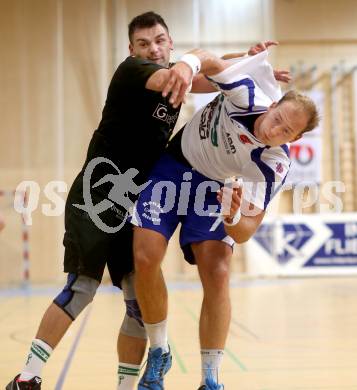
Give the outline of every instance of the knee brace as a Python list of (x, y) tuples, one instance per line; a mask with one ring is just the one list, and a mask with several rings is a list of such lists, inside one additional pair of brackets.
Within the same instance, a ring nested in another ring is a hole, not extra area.
[(145, 339), (147, 338), (146, 331), (143, 323), (139, 306), (136, 299), (134, 285), (134, 274), (129, 274), (123, 278), (122, 283), (122, 287), (126, 308), (126, 312), (120, 331), (122, 334), (134, 337)]
[(54, 303), (58, 306), (74, 320), (75, 320), (88, 304), (91, 303), (96, 293), (96, 291), (100, 283), (96, 280), (92, 278), (82, 275), (73, 274), (69, 274), (67, 284), (59, 295), (54, 299)]

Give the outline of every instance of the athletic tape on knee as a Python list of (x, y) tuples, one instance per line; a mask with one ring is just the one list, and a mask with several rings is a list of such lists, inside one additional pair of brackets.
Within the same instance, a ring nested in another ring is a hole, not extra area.
[(55, 298), (54, 302), (66, 312), (73, 320), (77, 318), (79, 314), (83, 311), (88, 304), (91, 303), (96, 293), (96, 291), (99, 285), (98, 281), (89, 277), (82, 275), (78, 275), (75, 279), (70, 281), (71, 274), (69, 277), (69, 282), (60, 294)]

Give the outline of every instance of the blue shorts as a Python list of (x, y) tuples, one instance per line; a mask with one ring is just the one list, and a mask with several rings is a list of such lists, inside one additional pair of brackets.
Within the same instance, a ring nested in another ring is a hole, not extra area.
[(186, 260), (191, 264), (195, 263), (190, 244), (196, 242), (200, 242), (208, 240), (216, 240), (225, 242), (233, 248), (233, 240), (225, 231), (223, 223), (218, 220), (217, 216), (220, 211), (220, 205), (217, 199), (217, 191), (222, 187), (221, 183), (210, 179), (196, 171), (192, 168), (177, 161), (170, 154), (165, 154), (154, 167), (149, 177), (150, 183), (141, 193), (137, 202), (131, 221), (134, 225), (159, 232), (169, 241), (179, 223), (181, 223), (180, 238), (180, 244)]

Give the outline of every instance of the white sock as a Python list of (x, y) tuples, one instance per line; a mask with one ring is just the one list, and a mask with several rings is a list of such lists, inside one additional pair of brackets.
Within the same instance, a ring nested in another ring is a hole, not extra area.
[(19, 380), (25, 380), (23, 381), (29, 380), (36, 376), (41, 377), (41, 373), (44, 366), (51, 354), (53, 350), (48, 344), (39, 339), (34, 339), (32, 343), (30, 351), (27, 360), (19, 378)]
[(206, 379), (210, 379), (217, 383), (218, 383), (218, 373), (224, 354), (224, 350), (214, 349), (201, 349), (201, 371), (202, 375), (201, 384), (202, 385), (206, 384)]
[(144, 323), (144, 324), (148, 337), (150, 341), (150, 348), (153, 349), (162, 348), (163, 352), (165, 353), (169, 351), (168, 340), (167, 324), (167, 320), (165, 318), (165, 320), (159, 323), (154, 324), (150, 324)]
[(137, 365), (119, 362), (118, 373), (118, 385), (117, 390), (134, 390), (135, 385), (140, 373), (140, 365)]

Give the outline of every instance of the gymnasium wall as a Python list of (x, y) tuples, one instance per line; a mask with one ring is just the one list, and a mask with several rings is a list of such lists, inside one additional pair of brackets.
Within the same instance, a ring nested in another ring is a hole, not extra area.
[[(23, 179), (38, 182), (41, 190), (41, 195), (38, 209), (32, 214), (33, 222), (30, 232), (31, 279), (40, 282), (52, 281), (62, 277), (62, 262), (63, 252), (62, 243), (64, 219), (63, 215), (59, 217), (44, 217), (40, 206), (49, 202), (42, 192), (49, 181), (62, 180), (68, 183), (68, 189), (83, 163), (90, 138), (99, 121), (112, 68), (112, 34), (110, 24), (112, 17), (110, 2), (79, 0), (74, 1), (16, 0), (0, 2), (0, 43), (1, 51), (0, 74), (1, 98), (0, 189), (13, 190)], [(8, 221), (18, 217), (7, 207), (3, 212)], [(10, 255), (1, 257), (0, 261), (10, 266)], [(18, 237), (15, 233), (10, 239), (18, 244)], [(0, 277), (0, 282), (8, 279), (4, 272)], [(1, 237), (6, 237), (8, 232), (6, 228)]]
[[(273, 5), (275, 38), (280, 42), (275, 59), (277, 68), (291, 68), (296, 76), (296, 87), (305, 90), (312, 89), (324, 92), (324, 111), (322, 139), (323, 146), (322, 155), (322, 166), (323, 182), (330, 180), (341, 180), (345, 183), (346, 191), (342, 196), (344, 205), (344, 211), (355, 211), (357, 207), (357, 187), (355, 171), (357, 166), (356, 153), (357, 132), (356, 125), (356, 87), (357, 43), (357, 31), (355, 23), (357, 15), (357, 3), (352, 0), (344, 0), (340, 2), (329, 0), (276, 0)], [(283, 197), (286, 201), (281, 202), (281, 210), (288, 211), (291, 206), (289, 200), (290, 196), (287, 192)], [(326, 200), (322, 196), (321, 203)]]
[[(345, 179), (350, 189), (346, 199), (349, 211), (356, 209), (356, 184), (351, 171), (355, 165), (353, 150), (355, 143), (353, 122), (355, 109), (352, 86), (353, 74), (341, 78), (357, 61), (357, 30), (355, 26), (357, 3), (351, 0), (332, 1), (326, 0), (244, 0), (236, 1), (222, 0), (120, 1), (98, 0), (0, 0), (0, 86), (1, 137), (0, 148), (0, 190), (13, 190), (23, 180), (37, 181), (41, 189), (39, 208), (33, 214), (33, 224), (30, 231), (31, 282), (47, 283), (62, 279), (62, 256), (63, 216), (44, 217), (40, 205), (50, 203), (43, 193), (46, 184), (53, 180), (64, 180), (70, 186), (83, 162), (90, 138), (99, 121), (107, 86), (116, 65), (127, 56), (127, 23), (138, 13), (153, 10), (164, 15), (175, 43), (174, 58), (193, 47), (201, 46), (220, 54), (227, 52), (244, 50), (255, 42), (270, 38), (279, 40), (281, 45), (272, 52), (272, 59), (277, 67), (293, 69), (299, 77), (296, 87), (308, 88), (313, 76), (307, 72), (312, 66), (317, 66), (317, 76), (320, 80), (315, 86), (326, 91), (326, 117), (323, 135), (323, 180), (332, 180), (334, 173), (331, 156), (333, 148), (330, 114), (331, 101), (329, 93), (332, 67), (338, 66), (340, 83), (338, 87), (339, 128), (347, 143), (341, 142), (341, 177)], [(11, 209), (11, 203), (1, 201), (2, 212), (15, 228), (0, 233), (0, 245), (7, 250), (0, 250), (0, 284), (10, 283), (6, 268), (20, 269), (21, 253), (16, 249), (19, 244), (15, 219), (19, 217)], [(194, 277), (195, 270), (184, 265), (174, 243), (170, 248), (165, 271), (170, 276)], [(287, 193), (282, 196), (280, 211), (291, 212), (291, 194)], [(241, 260), (234, 263), (235, 271), (244, 268), (244, 249), (238, 248), (235, 256)], [(192, 107), (188, 106), (183, 111), (180, 124), (192, 114)], [(350, 103), (348, 120), (343, 114), (346, 100)], [(21, 277), (21, 271), (10, 277), (15, 284)]]

